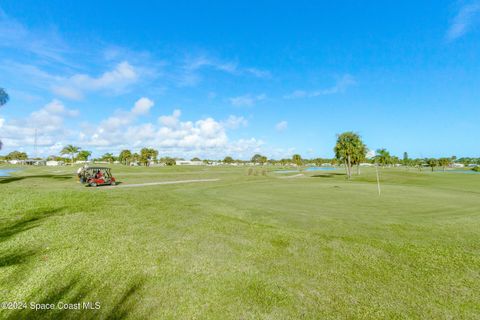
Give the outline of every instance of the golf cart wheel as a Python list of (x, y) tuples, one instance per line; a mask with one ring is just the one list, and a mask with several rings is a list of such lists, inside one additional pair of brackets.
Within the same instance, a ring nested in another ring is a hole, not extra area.
[(116, 184), (116, 182), (115, 181), (111, 181), (110, 184), (111, 186), (115, 186)]
[(93, 182), (89, 184), (91, 188), (92, 187), (97, 187), (97, 184), (94, 182)]

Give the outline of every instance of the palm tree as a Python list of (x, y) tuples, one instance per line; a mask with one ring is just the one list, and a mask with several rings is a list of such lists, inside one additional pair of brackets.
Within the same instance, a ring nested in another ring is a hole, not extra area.
[(132, 154), (130, 150), (126, 149), (121, 151), (118, 158), (121, 163), (125, 165), (128, 165), (131, 160), (132, 156)]
[(378, 163), (383, 166), (385, 166), (391, 163), (392, 162), (392, 158), (389, 152), (384, 148), (380, 149), (379, 148), (376, 152), (377, 154), (376, 158)]
[(259, 154), (256, 154), (252, 157), (251, 162), (255, 163), (264, 164), (266, 161), (267, 163), (267, 157), (263, 156)]
[(438, 163), (441, 167), (442, 165), (443, 171), (445, 171), (446, 167), (450, 165), (451, 163), (451, 159), (449, 158), (440, 158), (438, 161)]
[(77, 159), (85, 161), (88, 161), (88, 158), (91, 156), (92, 152), (85, 150), (81, 150), (83, 151), (78, 152)]
[(345, 165), (348, 179), (352, 178), (351, 177), (351, 172), (352, 164), (359, 155), (366, 150), (366, 148), (360, 137), (357, 133), (351, 132), (347, 132), (337, 135), (337, 140), (336, 144), (334, 148), (335, 156), (338, 160), (342, 161)]
[(102, 161), (107, 161), (111, 163), (115, 161), (115, 159), (112, 153), (105, 153), (101, 158)]
[(303, 161), (301, 155), (297, 154), (294, 154), (292, 157), (292, 162), (296, 164), (297, 166), (301, 166), (303, 163)]
[(6, 104), (9, 100), (9, 96), (6, 91), (2, 88), (0, 88), (0, 106), (2, 106)]
[[(0, 107), (4, 105), (8, 102), (9, 98), (9, 96), (3, 88), (0, 88)], [(2, 148), (3, 144), (1, 140), (0, 141), (0, 151)]]
[(438, 161), (436, 159), (432, 158), (428, 159), (427, 158), (426, 162), (429, 167), (431, 167), (431, 171), (433, 172), (435, 167), (438, 165)]
[(356, 151), (352, 158), (352, 165), (356, 165), (357, 167), (357, 175), (360, 175), (360, 162), (361, 164), (364, 160), (365, 161), (368, 150), (365, 144), (362, 144), (364, 143), (360, 141), (360, 143), (356, 149)]
[(67, 155), (67, 154), (71, 156), (71, 163), (73, 166), (74, 158), (75, 154), (76, 154), (80, 151), (80, 147), (75, 146), (71, 145), (67, 145), (61, 150), (61, 154), (63, 155)]

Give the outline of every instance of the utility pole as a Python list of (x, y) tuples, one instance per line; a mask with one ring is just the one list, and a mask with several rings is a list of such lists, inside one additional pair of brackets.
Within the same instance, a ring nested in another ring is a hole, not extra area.
[(35, 127), (34, 143), (34, 154), (35, 158), (38, 158), (37, 140), (37, 130)]

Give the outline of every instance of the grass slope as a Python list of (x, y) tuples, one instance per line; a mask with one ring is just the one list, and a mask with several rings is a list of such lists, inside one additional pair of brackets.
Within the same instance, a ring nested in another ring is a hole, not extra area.
[(341, 172), (314, 172), (290, 179), (280, 179), (278, 174), (270, 173), (266, 176), (246, 176), (246, 169), (218, 167), (128, 168), (114, 165), (113, 172), (125, 184), (163, 181), (220, 178), (216, 182), (176, 185), (149, 186), (138, 188), (84, 188), (75, 181), (72, 168), (29, 168), (0, 180), (0, 293), (3, 301), (21, 301), (43, 303), (100, 301), (100, 310), (0, 310), (0, 317), (8, 319), (52, 318), (93, 319), (103, 318), (234, 319), (475, 319), (480, 312), (480, 176), (457, 173), (424, 172), (389, 169), (382, 170), (382, 197), (377, 197), (374, 170), (368, 169), (349, 183)]

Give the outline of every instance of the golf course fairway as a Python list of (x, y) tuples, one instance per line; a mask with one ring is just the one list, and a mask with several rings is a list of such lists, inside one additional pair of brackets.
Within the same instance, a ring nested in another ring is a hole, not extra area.
[[(343, 171), (291, 173), (296, 177), (286, 179), (267, 166), (267, 175), (247, 175), (247, 168), (222, 166), (214, 167), (130, 167), (111, 165), (112, 172), (120, 183), (117, 187), (88, 188), (79, 184), (74, 173), (78, 167), (24, 167), (7, 177), (0, 177), (0, 291), (3, 301), (17, 301), (21, 306), (1, 309), (1, 319), (108, 319), (129, 318), (208, 319), (478, 319), (480, 312), (480, 175), (399, 168), (380, 169), (382, 195), (378, 196), (375, 169), (362, 169), (362, 174), (347, 182)], [(206, 180), (198, 183), (157, 184), (159, 181)], [(23, 303), (38, 305), (41, 311), (21, 307)], [(146, 184), (142, 187), (123, 188), (129, 184)]]

